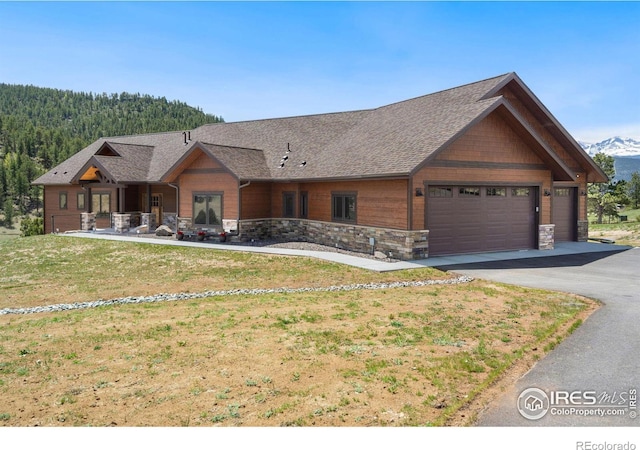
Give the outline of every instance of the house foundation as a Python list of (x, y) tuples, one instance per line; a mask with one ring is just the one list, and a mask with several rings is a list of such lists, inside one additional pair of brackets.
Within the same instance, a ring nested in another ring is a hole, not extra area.
[(325, 222), (302, 219), (255, 219), (239, 221), (239, 239), (244, 242), (274, 238), (286, 240), (310, 242), (347, 250), (371, 254), (380, 252), (389, 257), (402, 260), (408, 260), (423, 259), (428, 257), (428, 230), (411, 230), (411, 231)]

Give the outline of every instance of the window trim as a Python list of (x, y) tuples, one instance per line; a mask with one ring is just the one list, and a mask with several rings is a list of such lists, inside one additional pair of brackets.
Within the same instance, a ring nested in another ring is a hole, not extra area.
[[(282, 194), (282, 218), (295, 218), (296, 212), (296, 191), (283, 191)], [(287, 211), (287, 200), (289, 199), (291, 203), (290, 202), (291, 212)]]
[[(111, 213), (111, 192), (107, 191), (108, 192), (97, 192), (93, 191), (91, 194), (91, 206), (92, 212), (96, 214), (96, 217), (108, 217)], [(99, 203), (99, 207), (97, 211), (93, 202), (94, 196), (99, 196), (100, 200)], [(103, 198), (105, 197), (108, 199), (106, 203), (108, 207), (108, 211), (102, 211), (104, 205)]]
[(301, 193), (300, 191), (299, 202), (299, 212), (300, 218), (304, 218), (304, 219), (308, 218), (309, 200), (308, 192), (306, 191), (302, 191)]
[[(66, 191), (62, 191), (60, 192), (59, 193), (59, 201), (58, 205), (60, 210), (67, 210), (68, 208), (68, 194)], [(64, 202), (63, 204), (63, 200), (64, 198)]]
[[(224, 206), (224, 192), (220, 191), (208, 191), (204, 192), (192, 192), (192, 225), (195, 227), (205, 227), (203, 228), (212, 227), (222, 227), (223, 222)], [(218, 224), (208, 224), (210, 223), (202, 224), (196, 224), (195, 219), (195, 196), (220, 196), (220, 217), (218, 218), (219, 222)]]
[[(331, 213), (332, 221), (337, 222), (350, 223), (357, 224), (357, 192), (353, 191), (354, 192), (331, 192)], [(347, 209), (348, 211), (346, 199), (352, 198), (353, 202), (354, 218), (347, 218), (346, 213)], [(339, 217), (336, 213), (336, 209), (335, 207), (337, 199), (342, 199), (341, 202), (342, 203), (341, 207), (343, 212)]]
[(86, 193), (84, 192), (78, 192), (76, 198), (76, 208), (79, 210), (84, 211), (86, 208)]

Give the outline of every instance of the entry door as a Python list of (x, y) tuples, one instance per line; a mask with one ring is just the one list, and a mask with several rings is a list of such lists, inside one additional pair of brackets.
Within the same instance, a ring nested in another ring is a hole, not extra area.
[(162, 218), (163, 210), (163, 195), (159, 193), (152, 193), (151, 198), (151, 213), (155, 213), (156, 221), (157, 225), (162, 225), (163, 221), (163, 216)]

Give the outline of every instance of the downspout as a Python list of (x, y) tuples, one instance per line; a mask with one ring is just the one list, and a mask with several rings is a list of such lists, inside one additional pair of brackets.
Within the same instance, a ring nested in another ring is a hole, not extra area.
[(177, 233), (178, 232), (179, 224), (179, 214), (180, 210), (179, 193), (179, 186), (175, 185), (171, 183), (168, 183), (168, 185), (176, 190), (176, 227), (175, 232)]
[(248, 187), (251, 183), (251, 179), (244, 184), (240, 184), (238, 190), (238, 218), (237, 231), (236, 231), (239, 236), (240, 233), (240, 227), (241, 207), (241, 197), (240, 193), (241, 189)]

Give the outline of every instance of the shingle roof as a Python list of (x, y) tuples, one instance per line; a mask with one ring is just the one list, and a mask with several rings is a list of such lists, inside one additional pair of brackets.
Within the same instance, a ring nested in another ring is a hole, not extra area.
[[(406, 176), (436, 152), (457, 137), (488, 111), (504, 100), (493, 94), (501, 85), (518, 76), (512, 73), (373, 109), (347, 112), (229, 123), (218, 123), (205, 125), (190, 131), (191, 141), (186, 143), (183, 132), (160, 133), (100, 139), (36, 180), (34, 184), (68, 184), (93, 157), (119, 182), (160, 182), (196, 144), (213, 156), (240, 180), (290, 180)], [(95, 154), (106, 142), (121, 156), (104, 156)]]

